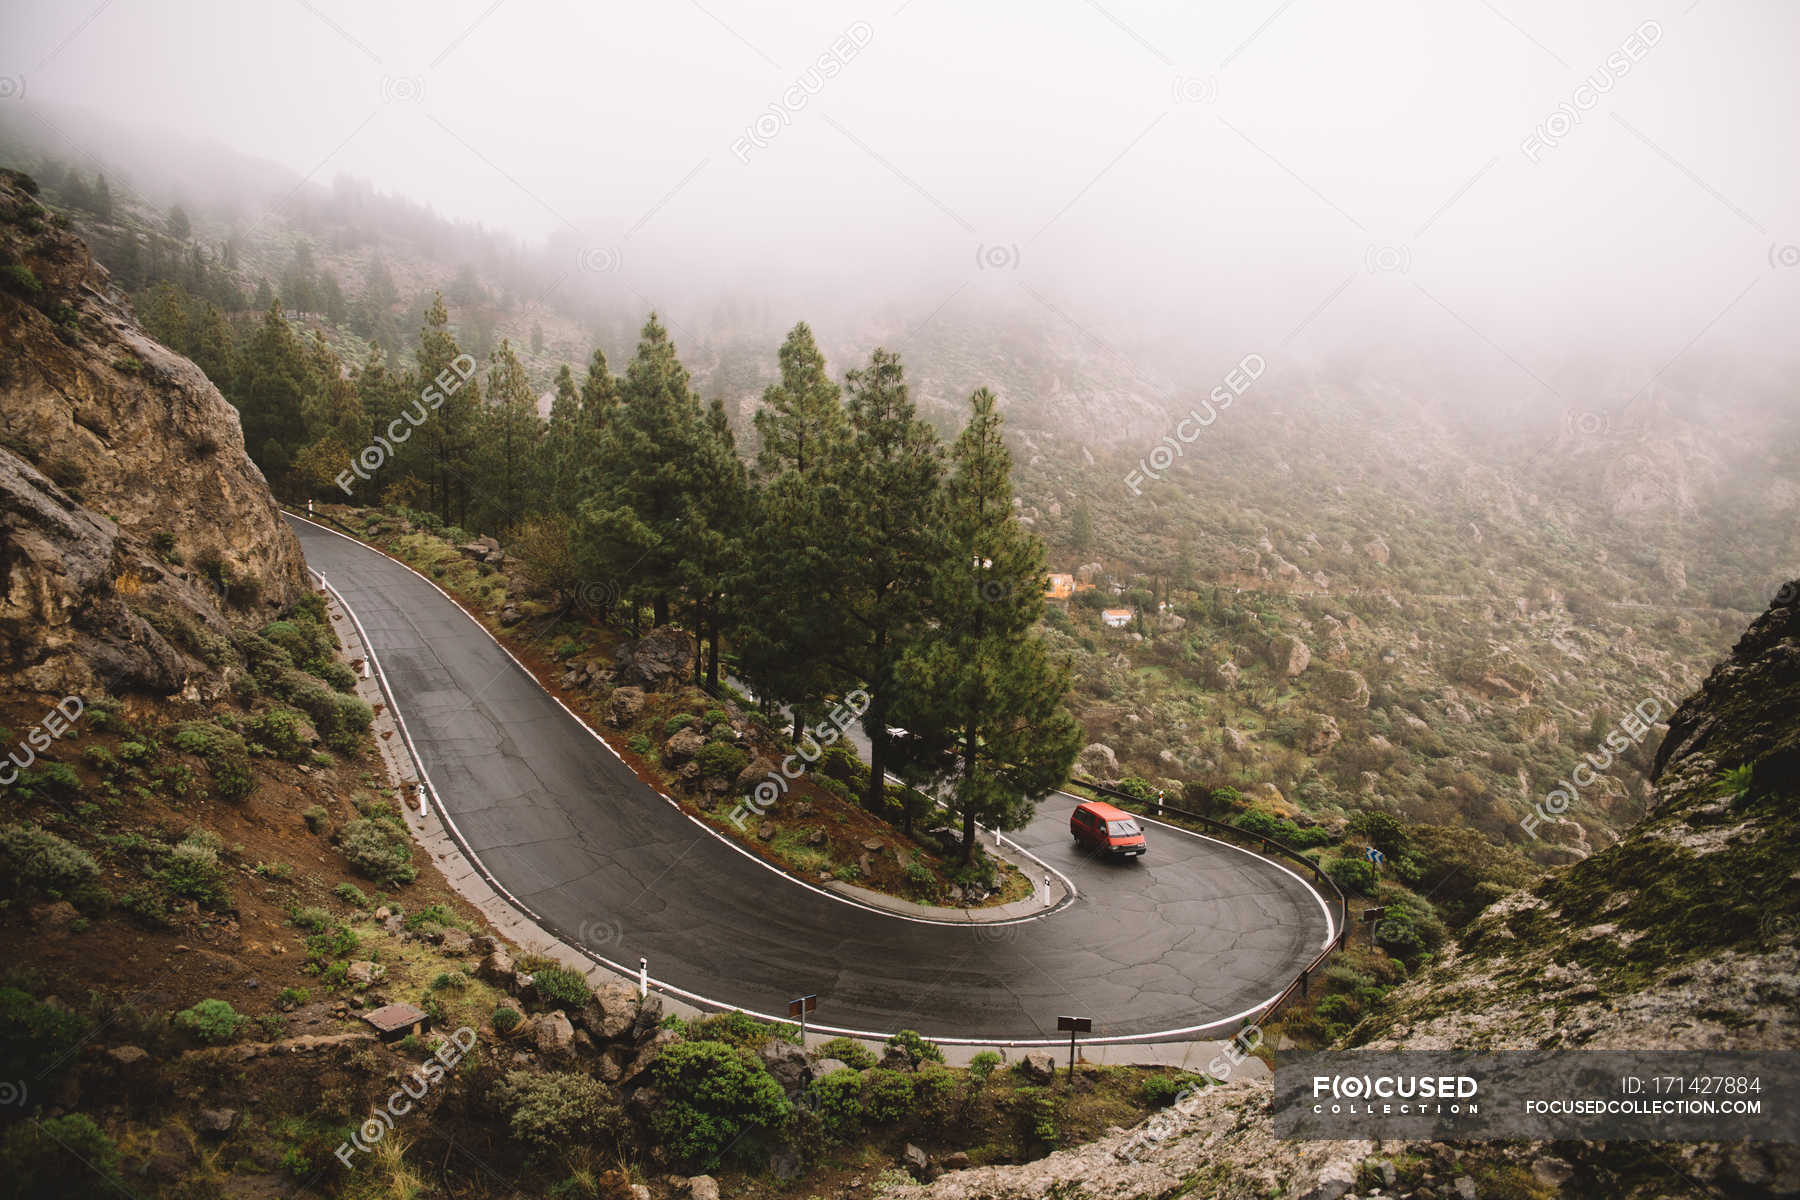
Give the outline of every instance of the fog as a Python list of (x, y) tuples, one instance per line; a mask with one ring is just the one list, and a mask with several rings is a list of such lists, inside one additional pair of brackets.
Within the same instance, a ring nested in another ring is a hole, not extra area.
[[(1779, 0), (1564, 4), (1553, 0), (1445, 0), (1337, 5), (1301, 0), (1206, 6), (1114, 0), (967, 5), (911, 0), (871, 7), (727, 0), (608, 7), (541, 0), (422, 2), (123, 0), (98, 5), (12, 0), (0, 16), (0, 105), (60, 137), (63, 113), (82, 110), (140, 126), (143, 149), (163, 138), (212, 141), (324, 186), (343, 174), (536, 244), (550, 238), (584, 280), (695, 319), (703, 297), (749, 293), (818, 324), (879, 312), (903, 327), (1011, 312), (1117, 355), (1145, 373), (1212, 372), (1252, 352), (1278, 363), (1377, 347), (1429, 362), (1457, 360), (1519, 394), (1579, 405), (1627, 399), (1682, 362), (1778, 360), (1800, 299), (1795, 146), (1800, 145), (1799, 11)], [(206, 180), (190, 177), (147, 184), (204, 205)], [(64, 136), (71, 160), (95, 152)]]

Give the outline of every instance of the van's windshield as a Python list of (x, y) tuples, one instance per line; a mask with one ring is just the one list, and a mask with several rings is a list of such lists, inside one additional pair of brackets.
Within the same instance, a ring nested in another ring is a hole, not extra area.
[(1116, 820), (1109, 823), (1108, 830), (1111, 835), (1117, 837), (1137, 836), (1141, 831), (1133, 820)]

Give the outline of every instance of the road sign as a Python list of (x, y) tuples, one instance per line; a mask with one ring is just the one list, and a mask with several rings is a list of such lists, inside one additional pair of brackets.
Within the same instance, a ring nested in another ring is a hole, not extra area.
[(1371, 864), (1379, 865), (1385, 861), (1385, 855), (1379, 850), (1373, 847), (1370, 847), (1365, 850), (1365, 856)]
[(1386, 912), (1385, 907), (1370, 906), (1362, 911), (1361, 918), (1364, 922), (1372, 924), (1383, 918)]
[(1067, 1016), (1058, 1016), (1057, 1027), (1059, 1032), (1068, 1032), (1070, 1036), (1069, 1084), (1072, 1088), (1076, 1054), (1076, 1039), (1078, 1034), (1092, 1032), (1093, 1025), (1092, 1018)]
[(803, 1051), (806, 1043), (807, 1025), (807, 1015), (817, 1010), (817, 994), (809, 994), (789, 1001), (789, 1016), (798, 1020), (800, 1027), (800, 1044)]

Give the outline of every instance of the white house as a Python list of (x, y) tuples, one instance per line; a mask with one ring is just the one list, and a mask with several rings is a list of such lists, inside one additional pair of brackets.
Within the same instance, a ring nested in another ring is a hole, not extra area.
[(1101, 617), (1103, 624), (1112, 628), (1124, 628), (1130, 624), (1134, 614), (1131, 609), (1122, 609), (1110, 608), (1102, 610)]

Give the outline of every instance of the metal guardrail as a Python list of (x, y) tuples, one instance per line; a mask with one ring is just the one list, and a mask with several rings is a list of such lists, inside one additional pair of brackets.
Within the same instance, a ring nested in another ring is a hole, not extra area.
[(1117, 799), (1127, 804), (1151, 810), (1155, 816), (1172, 816), (1241, 841), (1253, 843), (1251, 848), (1265, 856), (1281, 855), (1310, 871), (1315, 883), (1328, 887), (1336, 898), (1337, 929), (1332, 941), (1301, 970), (1292, 983), (1267, 1006), (1253, 1023), (1259, 1027), (1266, 1024), (1282, 1006), (1292, 1000), (1296, 994), (1307, 995), (1312, 978), (1332, 955), (1348, 944), (1350, 924), (1347, 898), (1340, 887), (1311, 860), (1298, 851), (1275, 840), (1165, 802), (1159, 798), (1147, 800), (1133, 794), (1075, 777), (1071, 782), (1098, 794)]

